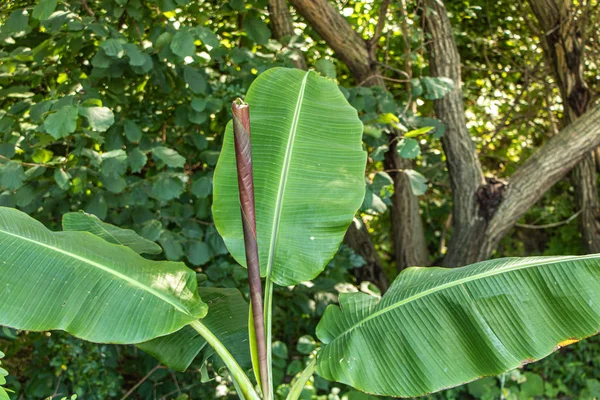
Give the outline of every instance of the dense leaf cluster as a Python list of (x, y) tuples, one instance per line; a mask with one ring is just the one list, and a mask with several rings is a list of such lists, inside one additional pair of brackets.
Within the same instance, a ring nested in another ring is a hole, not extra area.
[[(429, 77), (422, 53), (426, 38), (421, 37), (418, 14), (389, 16), (394, 25), (405, 18), (415, 25), (407, 42), (403, 43), (399, 29), (391, 29), (384, 43), (392, 68), (412, 63), (411, 77), (389, 73), (403, 82), (388, 81), (390, 92), (358, 85), (310, 26), (294, 15), (300, 36), (274, 41), (265, 0), (204, 1), (172, 0), (18, 1), (1, 5), (0, 22), (0, 205), (19, 208), (51, 227), (58, 227), (63, 213), (82, 209), (106, 221), (134, 230), (149, 241), (159, 243), (165, 252), (151, 257), (181, 260), (205, 273), (212, 286), (245, 287), (245, 270), (233, 262), (212, 223), (212, 179), (229, 113), (228, 101), (244, 93), (256, 76), (272, 66), (292, 65), (293, 50), (300, 48), (314, 69), (337, 82), (365, 125), (364, 143), (369, 152), (367, 192), (361, 211), (370, 221), (377, 247), (386, 262), (393, 262), (389, 242), (389, 212), (393, 180), (381, 165), (390, 146), (386, 133), (393, 129), (403, 133), (396, 146), (399, 156), (416, 161), (414, 169), (406, 170), (414, 194), (422, 196), (429, 248), (442, 255), (449, 205), (448, 181), (438, 140), (447, 128), (431, 116), (431, 100), (440, 98), (453, 88), (451, 80)], [(547, 127), (555, 122), (549, 116), (559, 108), (558, 95), (544, 83), (545, 71), (532, 68), (540, 62), (523, 58), (534, 44), (521, 11), (509, 2), (499, 2), (484, 10), (480, 0), (453, 10), (455, 25), (466, 31), (455, 36), (466, 61), (463, 79), (469, 109), (467, 117), (487, 169), (495, 174), (504, 175), (546, 139)], [(364, 263), (345, 247), (314, 286), (279, 290), (275, 314), (295, 323), (274, 328), (279, 339), (275, 352), (276, 380), (283, 395), (313, 348), (313, 338), (299, 336), (314, 333), (315, 321), (342, 291), (372, 290), (367, 284), (357, 288), (350, 269)], [(37, 355), (51, 360), (48, 370), (26, 388), (26, 396), (51, 395), (63, 365), (69, 365), (65, 378), (70, 392), (85, 394), (98, 388), (101, 398), (114, 396), (123, 380), (128, 388), (153, 367), (150, 360), (128, 348), (119, 356), (111, 346), (84, 345), (74, 339), (55, 339), (44, 349), (36, 336)], [(533, 251), (550, 254), (579, 252), (577, 227), (572, 224), (561, 230), (533, 234), (519, 230), (502, 244), (501, 253), (523, 255)], [(560, 221), (574, 213), (570, 183), (564, 182), (527, 215), (527, 221)], [(597, 393), (597, 381), (574, 376), (564, 385), (552, 364), (535, 373), (547, 380), (546, 394)], [(365, 2), (336, 2), (344, 16), (365, 36), (373, 30), (377, 10)], [(494, 396), (503, 388), (539, 396), (538, 386), (524, 388), (524, 377), (509, 376), (506, 386), (493, 379), (467, 388), (472, 397)], [(191, 385), (194, 379), (178, 374), (174, 384), (166, 371), (159, 370), (154, 378), (142, 386), (139, 396), (152, 397), (158, 383), (164, 395), (178, 390), (178, 379)], [(357, 399), (364, 395), (346, 392), (317, 377), (307, 396), (318, 393)], [(124, 359), (138, 363), (117, 371), (118, 362)], [(217, 392), (231, 389), (217, 376)], [(467, 389), (457, 389), (446, 395), (461, 398)], [(212, 387), (197, 395), (205, 399), (215, 394)], [(484, 17), (498, 29), (493, 31), (479, 21)], [(81, 353), (89, 355), (86, 362), (74, 363)], [(515, 118), (502, 117), (515, 109)], [(529, 382), (539, 379), (526, 375)]]

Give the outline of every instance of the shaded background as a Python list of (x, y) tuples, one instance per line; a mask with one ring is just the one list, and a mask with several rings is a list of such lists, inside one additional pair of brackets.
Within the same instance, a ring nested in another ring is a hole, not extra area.
[[(275, 377), (278, 395), (285, 396), (288, 381), (302, 370), (306, 356), (317, 347), (313, 331), (326, 306), (336, 301), (339, 292), (356, 291), (380, 294), (401, 270), (412, 265), (462, 265), (481, 259), (481, 245), (490, 235), (486, 227), (502, 203), (509, 179), (531, 155), (598, 102), (600, 48), (597, 35), (600, 4), (595, 0), (577, 2), (486, 0), (447, 1), (445, 11), (438, 1), (247, 0), (198, 1), (178, 0), (5, 1), (0, 12), (0, 205), (19, 208), (57, 231), (62, 213), (82, 209), (118, 226), (131, 228), (164, 248), (163, 259), (180, 260), (208, 277), (204, 284), (239, 288), (247, 295), (246, 272), (232, 260), (213, 225), (211, 214), (212, 177), (232, 99), (242, 96), (258, 74), (274, 66), (310, 68), (336, 81), (365, 124), (364, 144), (369, 152), (366, 199), (338, 254), (313, 285), (277, 289), (275, 301)], [(78, 394), (81, 399), (202, 399), (231, 396), (232, 389), (221, 364), (195, 365), (185, 373), (176, 373), (157, 365), (157, 361), (132, 347), (88, 344), (62, 333), (27, 333), (0, 327), (0, 350), (6, 353), (7, 386), (16, 390), (18, 399), (38, 399)], [(561, 155), (574, 166), (581, 157), (568, 155), (588, 153), (586, 164), (551, 180), (541, 169), (534, 181), (548, 183), (549, 190), (532, 187), (534, 206), (523, 205), (500, 239), (484, 257), (569, 254), (582, 254), (600, 249), (596, 163), (588, 149), (571, 148), (567, 140)], [(536, 364), (432, 396), (447, 399), (524, 399), (539, 398), (592, 399), (600, 396), (600, 351), (596, 338), (564, 348)], [(367, 399), (371, 397), (316, 377), (303, 394), (305, 399)], [(477, 195), (472, 211), (458, 215), (452, 206)], [(441, 37), (457, 47), (455, 52), (435, 53)], [(458, 143), (467, 151), (453, 154), (449, 148)], [(453, 157), (459, 168), (449, 171), (447, 161)]]

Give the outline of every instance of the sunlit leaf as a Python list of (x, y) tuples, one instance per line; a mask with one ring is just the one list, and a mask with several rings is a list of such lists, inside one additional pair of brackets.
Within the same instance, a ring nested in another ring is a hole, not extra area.
[(398, 397), (413, 397), (466, 383), (484, 376), (496, 375), (542, 358), (559, 348), (557, 344), (567, 339), (582, 339), (600, 331), (600, 255), (564, 257), (510, 258), (487, 261), (460, 268), (408, 268), (400, 274), (382, 298), (360, 293), (341, 294), (338, 305), (328, 307), (316, 330), (317, 335), (324, 345), (318, 354), (317, 371), (324, 378), (345, 383), (369, 393)]
[[(261, 272), (280, 285), (289, 285), (314, 278), (334, 255), (356, 211), (364, 200), (364, 169), (367, 155), (362, 149), (362, 124), (334, 82), (315, 73), (294, 69), (274, 68), (260, 75), (253, 83), (245, 99), (250, 106), (254, 180), (256, 201), (257, 231)], [(245, 265), (244, 242), (242, 233), (232, 128), (229, 123), (226, 133), (220, 158), (214, 176), (213, 212), (216, 225), (231, 253), (240, 264)]]
[[(152, 261), (143, 258), (127, 247), (111, 244), (89, 232), (51, 232), (40, 223), (16, 209), (0, 208), (0, 271), (3, 281), (1, 291), (0, 324), (23, 330), (35, 331), (62, 330), (89, 341), (117, 343), (137, 343), (177, 331), (186, 324), (205, 315), (208, 309), (197, 294), (195, 273), (181, 264)], [(157, 325), (156, 318), (160, 315), (161, 323)], [(38, 283), (45, 282), (42, 289)]]
[(417, 171), (410, 169), (406, 169), (402, 171), (409, 177), (411, 189), (413, 195), (418, 196), (425, 194), (428, 188), (427, 183), (427, 179)]

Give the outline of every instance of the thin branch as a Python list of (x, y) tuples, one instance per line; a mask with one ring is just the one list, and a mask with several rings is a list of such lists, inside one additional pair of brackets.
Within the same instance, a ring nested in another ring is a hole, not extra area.
[(125, 400), (139, 388), (144, 382), (150, 378), (152, 374), (158, 370), (158, 369), (165, 368), (164, 366), (163, 366), (159, 363), (151, 370), (124, 395), (121, 399), (121, 400)]
[(357, 86), (362, 86), (366, 84), (368, 82), (375, 79), (381, 79), (393, 82), (400, 83), (410, 82), (411, 81), (407, 79), (405, 80), (397, 79), (386, 77), (380, 74), (372, 74), (372, 75), (368, 77), (359, 83)]
[(446, 221), (444, 225), (443, 230), (441, 234), (441, 238), (438, 252), (439, 252), (440, 256), (444, 254), (446, 250), (446, 237), (449, 230), (451, 226), (452, 220), (452, 212), (450, 212)]
[(386, 64), (381, 62), (378, 62), (376, 63), (386, 69), (388, 69), (403, 75), (409, 79), (410, 81), (411, 75), (405, 71), (392, 67)]
[[(522, 89), (516, 96), (512, 105), (510, 109), (504, 116), (502, 120), (490, 137), (494, 138), (501, 130), (507, 126), (508, 121), (521, 100), (524, 94), (528, 92), (530, 84), (530, 72), (528, 68), (524, 70), (525, 77), (525, 81)], [(533, 66), (532, 70), (536, 71), (542, 63), (542, 58)]]
[(134, 18), (132, 17), (130, 17), (130, 19), (133, 25), (136, 30), (140, 40), (140, 44), (143, 44), (143, 36)]
[(553, 223), (545, 224), (541, 225), (525, 224), (518, 223), (514, 225), (519, 228), (532, 229), (540, 230), (552, 228), (568, 224), (577, 218), (582, 212), (582, 210), (580, 210), (565, 220)]
[(87, 0), (82, 0), (82, 4), (83, 8), (87, 11), (90, 16), (91, 16), (97, 21), (98, 19), (94, 12), (93, 11), (89, 6)]
[[(57, 168), (57, 166), (53, 165), (45, 164), (41, 164), (24, 162), (19, 160), (14, 160), (4, 156), (0, 155), (0, 159), (20, 164), (24, 166), (30, 166), (34, 167), (39, 166), (46, 168)], [(59, 165), (61, 164), (63, 163), (59, 163)]]
[(374, 49), (377, 45), (383, 33), (384, 28), (386, 23), (387, 13), (390, 0), (383, 0), (379, 10), (378, 16), (378, 20), (376, 25), (373, 37), (368, 41), (370, 49)]

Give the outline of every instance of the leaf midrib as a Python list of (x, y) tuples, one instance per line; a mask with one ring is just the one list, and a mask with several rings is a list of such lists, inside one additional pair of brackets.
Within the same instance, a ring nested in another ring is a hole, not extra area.
[(280, 178), (278, 194), (276, 200), (275, 212), (273, 220), (273, 224), (271, 232), (271, 238), (266, 273), (266, 279), (270, 280), (272, 275), (275, 252), (277, 244), (279, 226), (281, 215), (281, 211), (289, 169), (290, 161), (292, 156), (294, 143), (304, 95), (307, 80), (310, 72), (306, 72), (299, 91), (291, 127), (290, 128), (290, 134), (286, 150), (284, 161)]
[[(540, 266), (541, 261), (536, 261), (512, 266), (505, 269), (500, 269), (482, 272), (482, 273), (452, 281), (418, 293), (377, 311), (365, 318), (359, 321), (343, 332), (335, 337), (330, 343), (347, 334), (368, 321), (386, 313), (394, 309), (434, 293), (475, 280), (487, 278), (493, 276), (511, 272), (532, 267)], [(575, 260), (592, 259), (600, 257), (599, 253), (583, 256), (574, 256), (560, 257), (548, 263), (544, 263), (543, 267), (557, 263), (566, 262), (575, 259)]]
[(92, 217), (92, 223), (97, 226), (100, 230), (104, 232), (115, 241), (115, 244), (125, 245), (123, 242), (116, 237), (103, 226), (101, 225), (99, 221), (95, 220)]
[(139, 282), (121, 273), (101, 264), (89, 259), (53, 246), (10, 232), (0, 229), (0, 233), (2, 233), (37, 245), (67, 256), (76, 259), (110, 274), (122, 280), (151, 294), (176, 308), (179, 311), (191, 317), (193, 317), (187, 309), (181, 305), (173, 302), (170, 298), (150, 287), (142, 284)]

